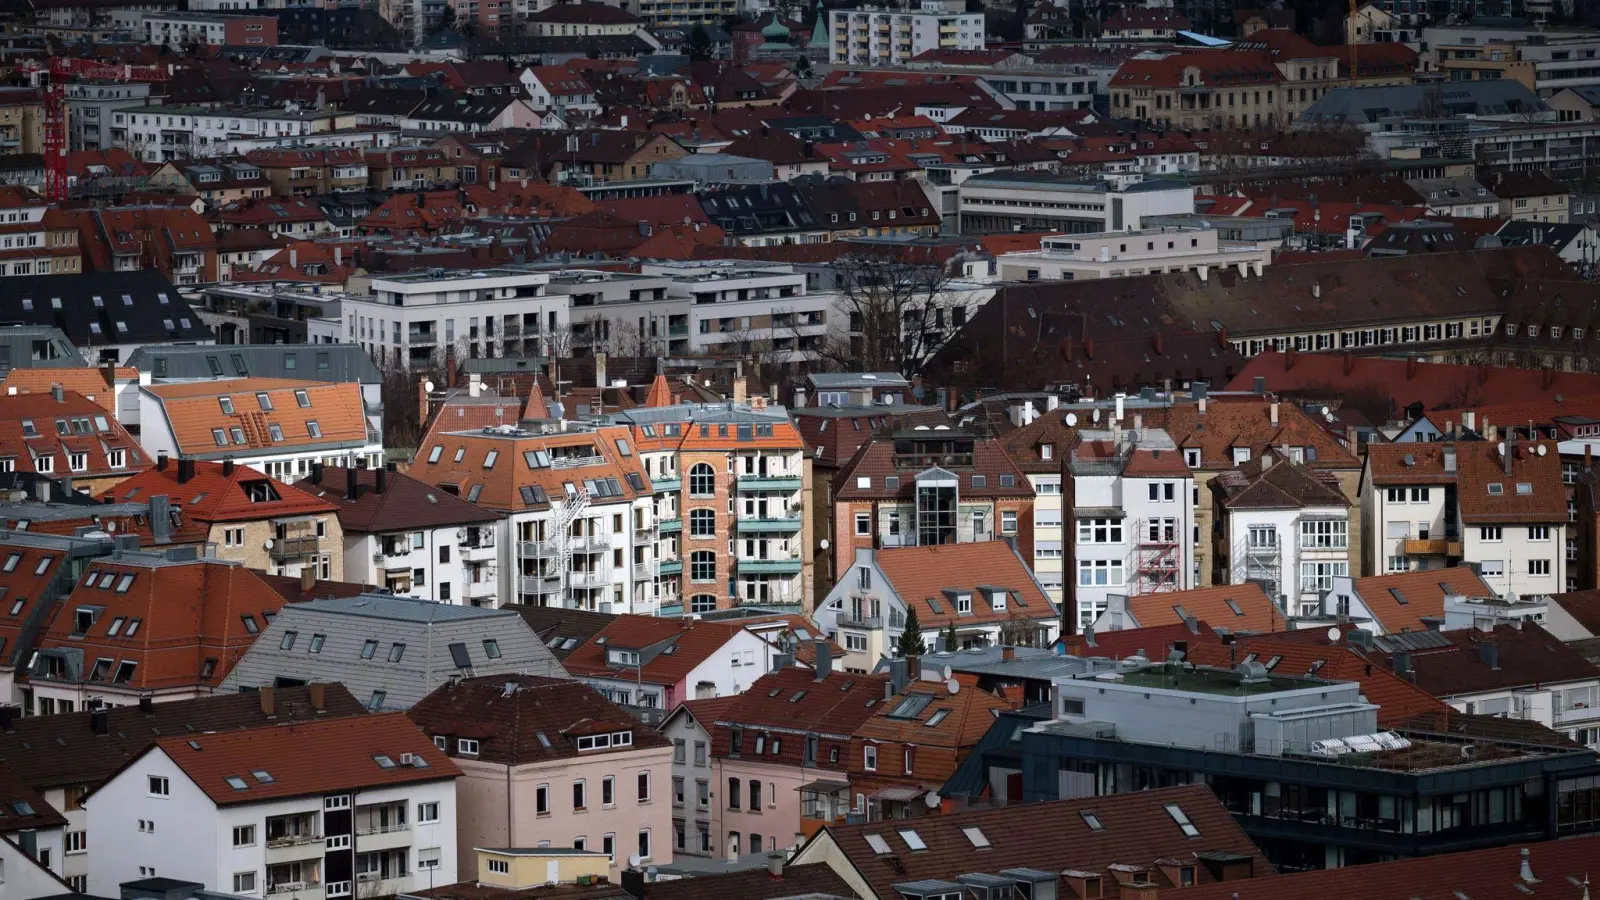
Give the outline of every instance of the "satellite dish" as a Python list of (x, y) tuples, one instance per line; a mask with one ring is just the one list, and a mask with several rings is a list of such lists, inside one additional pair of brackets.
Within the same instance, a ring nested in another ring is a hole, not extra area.
[(829, 541), (825, 538), (820, 541), (819, 545), (821, 549), (825, 550), (829, 548)]
[(272, 549), (274, 545), (274, 540), (270, 538), (264, 542), (264, 548), (268, 550)]
[(424, 388), (426, 392), (431, 393), (435, 390), (435, 386), (433, 380), (424, 380)]
[(105, 526), (105, 530), (109, 533), (114, 533), (117, 529), (117, 523), (114, 521), (108, 521)]
[(941, 668), (941, 679), (948, 680), (953, 677), (953, 671), (951, 667), (946, 665)]
[(1547, 454), (1547, 447), (1541, 444), (1537, 448), (1537, 452), (1538, 456), (1543, 457)]
[(1320, 408), (1320, 413), (1325, 417), (1331, 416), (1331, 409), (1325, 405)]
[(943, 800), (937, 792), (928, 792), (924, 798), (925, 805), (931, 809), (937, 809)]
[(946, 681), (945, 686), (949, 694), (954, 695), (959, 692), (960, 684), (956, 679), (951, 678)]
[(1336, 626), (1328, 628), (1327, 636), (1330, 641), (1338, 641), (1342, 634), (1341, 630)]
[(1497, 451), (1500, 456), (1504, 457), (1506, 453), (1506, 443), (1503, 441), (1497, 443)]
[(630, 855), (628, 859), (630, 867), (637, 867), (640, 863), (642, 858), (639, 854), (635, 853)]
[(1077, 426), (1078, 418), (1075, 413), (1068, 412), (1065, 417), (1065, 424), (1069, 427), (1073, 427)]
[(1098, 423), (1100, 419), (1100, 410), (1096, 407), (1092, 412), (1092, 420), (1096, 423)]

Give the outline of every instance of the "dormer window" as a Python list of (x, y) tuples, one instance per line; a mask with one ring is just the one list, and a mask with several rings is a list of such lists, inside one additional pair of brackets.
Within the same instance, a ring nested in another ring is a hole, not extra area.
[(1040, 457), (1044, 460), (1049, 460), (1053, 459), (1053, 444), (1042, 444), (1040, 447)]

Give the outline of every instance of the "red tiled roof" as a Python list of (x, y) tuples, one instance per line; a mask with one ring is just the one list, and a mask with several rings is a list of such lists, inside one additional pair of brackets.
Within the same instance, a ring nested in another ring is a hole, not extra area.
[[(876, 550), (875, 561), (895, 593), (916, 612), (924, 629), (1006, 621), (1018, 617), (1037, 620), (1056, 618), (1060, 614), (1016, 551), (1006, 541), (980, 541), (964, 543)], [(971, 594), (971, 614), (957, 614), (954, 600), (945, 595), (946, 590)], [(983, 588), (997, 588), (1007, 593), (1004, 608), (995, 609)]]
[[(151, 465), (147, 457), (134, 439), (101, 404), (73, 391), (64, 391), (62, 400), (56, 400), (52, 393), (0, 395), (0, 457), (9, 457), (16, 472), (45, 472), (60, 477), (90, 477), (137, 473)], [(125, 466), (111, 468), (110, 454), (121, 449), (125, 458)], [(84, 467), (74, 469), (71, 456), (82, 454)], [(48, 464), (41, 470), (41, 459), (49, 459)]]
[(1062, 636), (1056, 643), (1069, 655), (1083, 657), (1102, 657), (1116, 659), (1137, 655), (1154, 660), (1166, 660), (1168, 651), (1182, 643), (1187, 649), (1208, 643), (1221, 643), (1217, 633), (1204, 621), (1196, 621), (1193, 630), (1183, 622), (1111, 631), (1102, 631)]
[[(1335, 354), (1268, 351), (1251, 358), (1225, 391), (1253, 391), (1256, 378), (1265, 378), (1267, 391), (1290, 395), (1310, 391), (1347, 395), (1369, 385), (1392, 399), (1395, 413), (1417, 402), (1427, 410), (1453, 410), (1489, 407), (1494, 420), (1508, 423), (1528, 418), (1519, 414), (1524, 407), (1545, 405), (1562, 410), (1558, 415), (1571, 414), (1553, 400), (1560, 395), (1564, 401), (1592, 395), (1600, 410), (1600, 374), (1426, 362)], [(1505, 410), (1494, 410), (1495, 405), (1505, 405)]]
[(1230, 649), (1218, 643), (1191, 644), (1187, 659), (1197, 664), (1232, 669), (1241, 661), (1252, 657), (1276, 675), (1296, 677), (1309, 676), (1332, 681), (1348, 681), (1361, 683), (1361, 693), (1368, 701), (1379, 705), (1378, 720), (1380, 727), (1392, 727), (1421, 713), (1440, 712), (1446, 707), (1443, 702), (1395, 673), (1388, 666), (1376, 665), (1347, 645), (1333, 646), (1303, 641), (1276, 640), (1270, 637), (1243, 637)]
[[(1509, 473), (1496, 443), (1485, 441), (1378, 444), (1368, 446), (1367, 475), (1374, 485), (1456, 484), (1461, 521), (1471, 524), (1522, 523), (1558, 524), (1567, 522), (1566, 488), (1562, 480), (1560, 460), (1553, 443), (1517, 442), (1506, 445), (1511, 456)], [(1445, 448), (1454, 450), (1456, 472), (1444, 472)], [(1525, 492), (1519, 485), (1529, 485)]]
[[(196, 460), (193, 477), (182, 483), (178, 480), (179, 465), (175, 462), (168, 464), (164, 470), (153, 467), (120, 483), (101, 497), (112, 496), (119, 502), (143, 502), (153, 495), (162, 494), (169, 496), (173, 507), (183, 509), (188, 517), (203, 523), (254, 521), (301, 515), (336, 513), (337, 507), (295, 486), (280, 482), (245, 466), (235, 466), (231, 474), (223, 474), (224, 464)], [(269, 483), (277, 499), (258, 502), (252, 501), (244, 485)]]
[(1274, 63), (1272, 55), (1264, 51), (1201, 51), (1147, 59), (1135, 58), (1124, 62), (1113, 77), (1110, 86), (1115, 89), (1130, 88), (1151, 88), (1176, 89), (1182, 85), (1186, 70), (1195, 69), (1201, 82), (1212, 88), (1228, 87), (1275, 86), (1284, 80)]
[[(803, 740), (765, 740), (758, 755), (754, 746), (764, 727), (784, 729), (786, 733), (805, 732), (819, 735), (815, 768), (843, 771), (848, 767), (850, 737), (886, 703), (883, 696), (888, 675), (857, 675), (834, 671), (819, 681), (816, 671), (791, 666), (762, 676), (714, 719), (712, 753), (719, 758), (737, 757), (785, 765), (801, 765), (804, 758)], [(732, 746), (732, 724), (742, 727), (741, 745), (736, 749)], [(836, 746), (841, 749), (839, 762), (833, 762), (831, 752)]]
[[(307, 490), (338, 507), (338, 516), (344, 534), (366, 534), (441, 528), (449, 526), (498, 522), (500, 516), (493, 512), (399, 472), (386, 472), (384, 492), (377, 491), (378, 470), (325, 467), (322, 471), (320, 486), (304, 481)], [(345, 496), (350, 473), (356, 475), (356, 493), (354, 499)]]
[[(1565, 682), (1594, 679), (1600, 675), (1600, 668), (1534, 622), (1526, 621), (1518, 625), (1498, 625), (1490, 633), (1475, 627), (1440, 632), (1452, 645), (1444, 650), (1424, 649), (1410, 653), (1410, 662), (1416, 685), (1440, 698), (1538, 685), (1549, 686)], [(1497, 648), (1492, 663), (1483, 647), (1492, 644)], [(1376, 650), (1366, 654), (1379, 659), (1389, 655)]]
[[(689, 619), (666, 619), (643, 615), (620, 614), (595, 636), (575, 649), (562, 663), (571, 675), (610, 677), (621, 672), (651, 684), (674, 685), (744, 630), (742, 625)], [(676, 648), (672, 653), (659, 653), (645, 663), (640, 671), (633, 667), (614, 666), (607, 662), (607, 647), (642, 649), (670, 640)]]
[(1458, 566), (1440, 569), (1424, 570), (1355, 579), (1355, 590), (1384, 630), (1389, 633), (1426, 630), (1428, 626), (1421, 620), (1425, 617), (1444, 617), (1444, 596), (1489, 597), (1497, 595), (1470, 567)]
[(1231, 632), (1269, 633), (1287, 630), (1288, 624), (1283, 614), (1258, 583), (1248, 582), (1243, 584), (1199, 588), (1185, 591), (1165, 592), (1132, 595), (1127, 598), (1127, 609), (1139, 626), (1148, 627), (1155, 625), (1183, 623), (1185, 614), (1206, 622), (1216, 629)]

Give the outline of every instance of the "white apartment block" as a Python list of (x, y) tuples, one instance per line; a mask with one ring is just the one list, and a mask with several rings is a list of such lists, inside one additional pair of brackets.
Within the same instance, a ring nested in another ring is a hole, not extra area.
[(354, 124), (354, 116), (323, 110), (307, 110), (290, 103), (284, 108), (235, 108), (126, 106), (110, 110), (111, 145), (125, 149), (144, 162), (160, 162), (217, 155), (227, 150), (235, 138), (269, 138), (291, 146), (294, 139), (335, 130), (338, 123)]
[(111, 128), (113, 109), (128, 109), (130, 104), (139, 103), (159, 106), (165, 98), (151, 95), (152, 84), (146, 83), (115, 83), (78, 81), (65, 86), (69, 131), (69, 146), (70, 150), (108, 149), (113, 146)]
[(1074, 484), (1074, 525), (1076, 529), (1077, 612), (1080, 629), (1090, 625), (1106, 611), (1110, 594), (1134, 595), (1187, 590), (1195, 586), (1191, 536), (1195, 521), (1195, 479), (1165, 431), (1115, 428), (1078, 430), (1083, 440), (1071, 453), (1070, 463)]
[(876, 66), (902, 64), (927, 50), (979, 50), (985, 47), (984, 17), (982, 13), (965, 13), (963, 5), (946, 3), (939, 0), (923, 0), (920, 9), (887, 9), (871, 7), (832, 11), (829, 16), (830, 62), (836, 65)]
[(1334, 578), (1350, 575), (1349, 506), (1333, 476), (1306, 468), (1275, 451), (1213, 478), (1210, 485), (1214, 495), (1213, 506), (1218, 524), (1212, 560), (1219, 569), (1212, 580), (1217, 584), (1242, 584), (1255, 580), (1286, 615), (1314, 615), (1321, 610), (1321, 597), (1333, 588)]
[(824, 340), (836, 296), (825, 293), (808, 293), (805, 274), (788, 265), (739, 260), (706, 260), (643, 264), (640, 273), (669, 278), (666, 295), (673, 308), (668, 314), (667, 333), (672, 353), (747, 353), (749, 345), (770, 342), (771, 352), (765, 357), (774, 363), (814, 359)]
[(1046, 281), (1098, 279), (1193, 271), (1203, 282), (1213, 270), (1234, 268), (1242, 277), (1259, 276), (1271, 259), (1271, 250), (1251, 243), (1223, 242), (1215, 229), (1163, 227), (1146, 230), (1048, 236), (1041, 240), (1041, 250), (1004, 253), (997, 258), (998, 276), (1001, 281)]
[(550, 355), (552, 349), (565, 353), (566, 329), (569, 323), (568, 297), (548, 292), (551, 276), (544, 272), (503, 269), (447, 271), (435, 269), (373, 278), (370, 297), (350, 297), (341, 302), (343, 341), (362, 345), (380, 365), (392, 363), (425, 368), (443, 360), (446, 348), (455, 347), (459, 358)]
[(970, 176), (957, 187), (959, 230), (962, 234), (1010, 233), (1016, 231), (1053, 231), (1071, 235), (1126, 231), (1141, 228), (1148, 217), (1194, 214), (1193, 188), (1186, 184), (1163, 181), (1144, 182), (1139, 174), (1119, 176), (1112, 180), (1095, 181), (1043, 172), (1003, 171)]

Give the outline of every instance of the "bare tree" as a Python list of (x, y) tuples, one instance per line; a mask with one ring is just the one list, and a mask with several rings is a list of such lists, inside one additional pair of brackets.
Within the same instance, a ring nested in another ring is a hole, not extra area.
[(938, 324), (951, 278), (945, 265), (937, 260), (908, 258), (909, 251), (866, 251), (841, 256), (834, 265), (838, 293), (832, 325), (817, 351), (822, 360), (843, 369), (857, 371), (892, 371), (911, 376), (936, 351), (946, 337)]
[(574, 344), (574, 337), (571, 325), (563, 325), (546, 331), (543, 336), (543, 349), (546, 356), (553, 359), (561, 359), (570, 357)]

